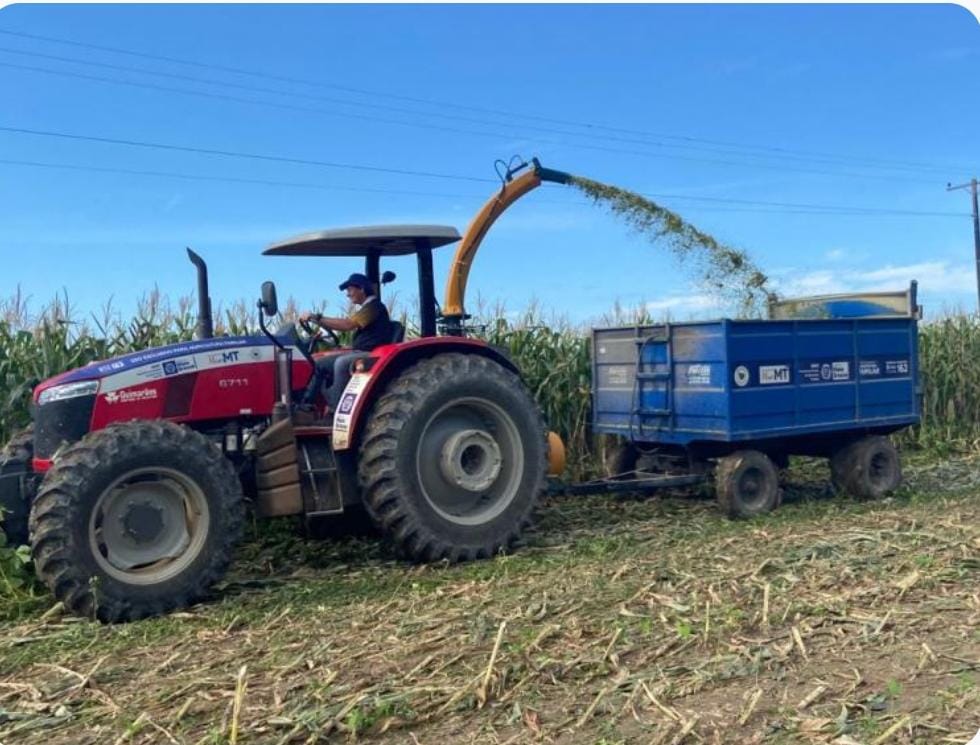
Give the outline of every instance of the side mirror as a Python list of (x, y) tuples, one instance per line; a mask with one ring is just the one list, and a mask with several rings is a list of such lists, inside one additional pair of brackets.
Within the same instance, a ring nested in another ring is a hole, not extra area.
[(384, 271), (381, 277), (381, 284), (386, 284), (391, 282), (396, 279), (396, 274), (391, 271)]
[(267, 316), (273, 316), (277, 314), (278, 310), (277, 297), (275, 285), (272, 281), (265, 281), (261, 287), (261, 298), (259, 306)]

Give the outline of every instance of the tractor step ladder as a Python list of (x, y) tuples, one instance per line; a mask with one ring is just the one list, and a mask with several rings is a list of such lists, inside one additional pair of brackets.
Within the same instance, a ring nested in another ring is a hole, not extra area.
[(300, 485), (300, 476), (297, 466), (296, 442), (292, 423), (288, 418), (275, 423), (262, 433), (258, 439), (256, 468), (257, 494), (257, 512), (264, 517), (269, 517), (294, 514), (302, 511), (302, 497)]
[(339, 487), (339, 477), (336, 459), (328, 439), (312, 438), (308, 439), (302, 438), (297, 443), (300, 481), (304, 505), (304, 513), (307, 518), (336, 515), (344, 513), (343, 502)]

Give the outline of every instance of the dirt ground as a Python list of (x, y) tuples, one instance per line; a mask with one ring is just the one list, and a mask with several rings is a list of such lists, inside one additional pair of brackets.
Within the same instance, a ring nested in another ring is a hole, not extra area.
[(867, 504), (829, 495), (825, 466), (800, 462), (789, 472), (783, 507), (756, 521), (729, 522), (703, 494), (641, 499), (628, 497), (552, 498), (543, 503), (536, 528), (517, 554), (463, 566), (413, 566), (394, 561), (371, 535), (302, 539), (284, 524), (251, 541), (213, 601), (166, 618), (108, 627), (64, 616), (55, 608), (0, 627), (0, 744), (393, 742), (420, 745), (459, 743), (865, 743), (966, 743), (980, 726), (980, 460), (962, 457), (932, 463), (924, 457), (907, 467), (907, 485), (891, 499)]

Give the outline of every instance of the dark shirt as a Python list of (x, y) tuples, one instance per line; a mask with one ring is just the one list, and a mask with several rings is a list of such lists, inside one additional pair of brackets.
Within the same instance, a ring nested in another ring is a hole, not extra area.
[(392, 342), (393, 329), (387, 309), (376, 296), (370, 296), (350, 318), (358, 327), (353, 338), (353, 349), (361, 351), (372, 351), (375, 347)]

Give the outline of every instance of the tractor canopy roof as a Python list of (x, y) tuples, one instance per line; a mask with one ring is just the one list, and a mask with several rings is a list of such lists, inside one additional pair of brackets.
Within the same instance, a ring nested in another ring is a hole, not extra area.
[(392, 225), (388, 226), (367, 226), (336, 229), (305, 234), (273, 244), (263, 251), (263, 255), (284, 256), (327, 256), (332, 257), (355, 256), (393, 256), (415, 254), (421, 249), (433, 249), (458, 241), (461, 237), (455, 227), (432, 225)]

